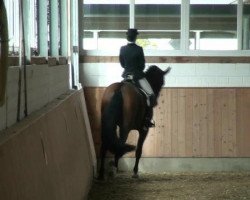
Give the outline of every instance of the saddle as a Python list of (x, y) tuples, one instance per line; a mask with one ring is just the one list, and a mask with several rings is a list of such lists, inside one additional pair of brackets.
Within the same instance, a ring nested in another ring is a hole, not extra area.
[(154, 107), (156, 104), (156, 99), (154, 95), (148, 95), (148, 93), (143, 89), (139, 83), (140, 82), (136, 79), (135, 79), (133, 75), (130, 74), (126, 76), (122, 82), (127, 82), (133, 84), (145, 98), (145, 100), (147, 104), (148, 107)]

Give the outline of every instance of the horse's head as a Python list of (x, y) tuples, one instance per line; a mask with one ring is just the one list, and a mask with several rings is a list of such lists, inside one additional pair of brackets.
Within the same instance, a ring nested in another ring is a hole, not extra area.
[(155, 65), (151, 65), (146, 72), (146, 78), (150, 84), (156, 96), (158, 96), (159, 93), (161, 88), (164, 84), (164, 76), (169, 72), (171, 68), (169, 67), (164, 71), (160, 69), (160, 68)]

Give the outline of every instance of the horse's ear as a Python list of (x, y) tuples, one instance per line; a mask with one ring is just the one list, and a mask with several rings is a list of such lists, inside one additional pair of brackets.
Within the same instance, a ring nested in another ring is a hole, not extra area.
[(168, 67), (164, 72), (164, 76), (165, 75), (170, 72), (171, 68), (172, 67)]

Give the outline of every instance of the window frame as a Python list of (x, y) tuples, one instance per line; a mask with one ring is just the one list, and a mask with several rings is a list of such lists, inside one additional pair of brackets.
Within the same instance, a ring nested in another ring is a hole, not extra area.
[[(181, 0), (181, 36), (180, 38), (181, 42), (181, 46), (180, 50), (144, 50), (145, 56), (212, 56), (234, 57), (243, 56), (250, 56), (250, 50), (242, 50), (242, 25), (243, 9), (244, 3), (243, 5), (243, 0), (237, 0), (237, 46), (238, 46), (237, 50), (193, 50), (189, 49), (189, 36), (190, 4), (190, 0)], [(87, 50), (81, 49), (81, 56), (117, 56), (119, 52), (112, 50)], [(135, 7), (135, 0), (130, 0), (130, 14), (129, 18), (130, 22), (130, 28), (134, 28), (135, 20), (134, 5)]]

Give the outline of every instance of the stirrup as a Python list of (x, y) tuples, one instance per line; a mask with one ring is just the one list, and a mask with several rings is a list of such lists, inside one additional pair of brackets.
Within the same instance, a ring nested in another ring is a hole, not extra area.
[(155, 127), (155, 121), (148, 119), (145, 120), (145, 125), (147, 128), (154, 127)]
[(153, 107), (157, 105), (157, 103), (155, 95), (153, 94), (154, 95), (150, 95), (149, 98), (150, 102), (150, 106)]

